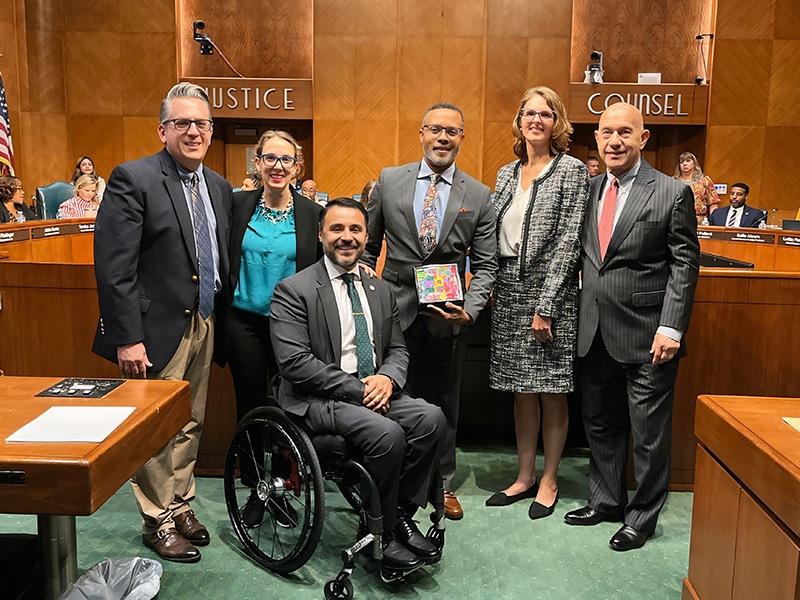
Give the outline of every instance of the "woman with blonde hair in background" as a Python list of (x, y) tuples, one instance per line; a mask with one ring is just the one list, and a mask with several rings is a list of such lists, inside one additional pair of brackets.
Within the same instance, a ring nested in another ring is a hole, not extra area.
[(702, 224), (719, 205), (720, 200), (712, 181), (708, 176), (704, 174), (696, 156), (690, 152), (685, 152), (680, 155), (674, 178), (684, 182), (691, 187), (695, 201), (695, 210), (698, 224)]

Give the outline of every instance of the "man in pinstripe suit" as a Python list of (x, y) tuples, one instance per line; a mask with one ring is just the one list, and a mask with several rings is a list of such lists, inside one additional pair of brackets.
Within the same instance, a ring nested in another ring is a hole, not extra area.
[[(625, 522), (609, 542), (614, 549), (622, 551), (641, 547), (654, 533), (659, 513), (668, 493), (673, 393), (679, 359), (687, 353), (683, 335), (688, 327), (699, 270), (699, 250), (692, 192), (688, 186), (653, 169), (640, 155), (649, 137), (638, 108), (619, 102), (604, 111), (595, 135), (608, 173), (592, 180), (590, 201), (581, 238), (582, 289), (580, 294), (578, 330), (578, 369), (583, 391), (583, 417), (591, 451), (589, 506), (567, 513), (564, 520), (571, 525), (594, 525), (603, 521)], [(626, 469), (631, 433), (637, 490), (629, 502), (626, 487)]]

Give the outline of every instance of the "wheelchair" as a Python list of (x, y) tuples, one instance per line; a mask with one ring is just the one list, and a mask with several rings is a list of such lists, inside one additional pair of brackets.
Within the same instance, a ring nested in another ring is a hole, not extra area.
[[(343, 438), (337, 435), (319, 435), (307, 431), (299, 418), (275, 406), (256, 408), (246, 415), (238, 425), (226, 455), (224, 478), (225, 502), (234, 530), (249, 558), (270, 571), (286, 575), (302, 567), (313, 555), (322, 534), (325, 508), (324, 480), (333, 481), (360, 519), (357, 541), (341, 553), (343, 565), (339, 573), (326, 581), (324, 589), (325, 600), (340, 599), (347, 600), (353, 597), (353, 586), (348, 577), (354, 572), (356, 555), (370, 547), (371, 557), (380, 564), (382, 557), (382, 519), (380, 499), (376, 482)], [(443, 488), (441, 484), (432, 491), (430, 501), (434, 508), (427, 536), (441, 551), (444, 545), (445, 517)], [(411, 571), (392, 571), (380, 566), (381, 579), (387, 584), (407, 576)]]

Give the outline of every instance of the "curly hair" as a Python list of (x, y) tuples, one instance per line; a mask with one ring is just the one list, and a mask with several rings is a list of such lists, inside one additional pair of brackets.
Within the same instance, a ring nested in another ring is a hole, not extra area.
[(291, 134), (281, 130), (269, 130), (264, 132), (255, 146), (255, 152), (256, 156), (260, 155), (265, 143), (271, 139), (279, 138), (291, 144), (295, 148), (295, 153), (297, 172), (297, 179), (303, 178), (304, 170), (304, 160), (302, 148)]
[(513, 151), (523, 164), (528, 161), (526, 140), (520, 127), (521, 118), (520, 114), (526, 103), (532, 98), (537, 95), (541, 96), (556, 115), (555, 123), (551, 135), (550, 150), (553, 155), (566, 153), (569, 147), (570, 137), (574, 130), (568, 118), (563, 102), (558, 94), (548, 87), (544, 86), (537, 86), (526, 90), (520, 102), (519, 108), (512, 123), (512, 131), (515, 139)]
[(16, 177), (8, 175), (0, 176), (0, 202), (5, 203), (11, 201), (18, 189), (21, 189), (22, 184), (20, 179)]

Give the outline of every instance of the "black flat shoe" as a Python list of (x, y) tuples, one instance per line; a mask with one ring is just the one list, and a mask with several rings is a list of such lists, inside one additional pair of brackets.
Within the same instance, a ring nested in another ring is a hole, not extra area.
[(486, 506), (505, 506), (510, 505), (518, 501), (535, 497), (538, 492), (539, 486), (538, 479), (531, 487), (521, 493), (509, 496), (503, 492), (498, 492), (492, 495), (485, 503)]
[(530, 519), (534, 520), (550, 516), (553, 513), (559, 498), (559, 492), (557, 489), (556, 497), (552, 504), (548, 507), (534, 500), (529, 509), (529, 515)]
[(616, 522), (622, 522), (624, 517), (596, 510), (588, 506), (582, 508), (571, 511), (566, 514), (564, 518), (565, 522), (570, 525), (587, 526), (593, 526), (605, 521)]
[(652, 537), (652, 533), (641, 532), (632, 527), (624, 524), (611, 539), (610, 544), (613, 549), (617, 551), (626, 551), (643, 547), (649, 537)]

